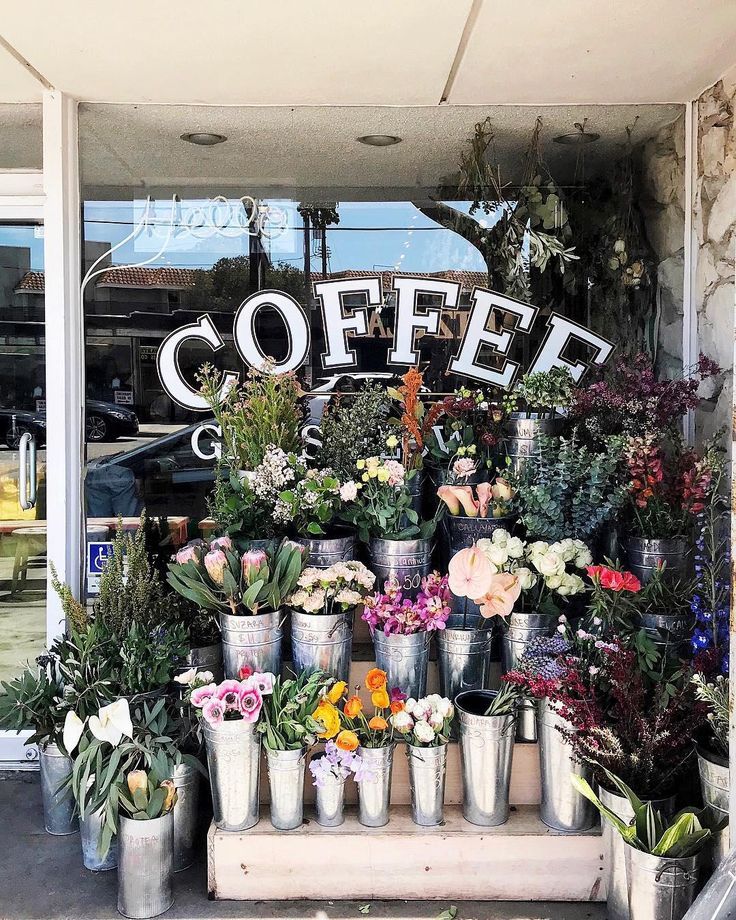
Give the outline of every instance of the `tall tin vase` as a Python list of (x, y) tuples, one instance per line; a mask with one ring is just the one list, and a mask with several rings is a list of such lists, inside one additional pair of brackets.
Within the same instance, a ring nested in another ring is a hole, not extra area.
[(393, 759), (395, 742), (386, 746), (377, 748), (359, 748), (366, 769), (371, 775), (371, 779), (365, 779), (358, 783), (359, 822), (364, 826), (373, 827), (380, 827), (386, 825), (389, 821), (389, 808)]
[(80, 837), (84, 867), (94, 872), (108, 871), (116, 868), (118, 863), (118, 842), (117, 837), (113, 837), (109, 848), (105, 856), (100, 855), (100, 840), (102, 831), (103, 815), (101, 810), (87, 814), (80, 821)]
[(186, 763), (182, 763), (175, 767), (172, 779), (177, 792), (177, 801), (174, 810), (174, 851), (173, 855), (174, 871), (179, 872), (191, 866), (195, 857), (195, 843), (199, 814), (200, 772), (196, 767)]
[(408, 635), (394, 634), (386, 636), (382, 630), (373, 630), (373, 638), (376, 666), (387, 673), (387, 684), (389, 688), (399, 688), (409, 696), (418, 699), (425, 695), (426, 689), (430, 639), (430, 633), (423, 631)]
[[(701, 859), (700, 855), (682, 859), (652, 855), (625, 844), (625, 856), (629, 898), (629, 911), (631, 920), (682, 920), (695, 899)], [(721, 914), (718, 910), (712, 918)]]
[(301, 826), (303, 822), (303, 799), (306, 753), (306, 749), (286, 750), (273, 750), (266, 748), (270, 794), (270, 816), (273, 827), (280, 830), (289, 830)]
[(59, 788), (72, 775), (72, 759), (63, 754), (56, 744), (50, 743), (39, 747), (40, 777), (45, 830), (50, 834), (61, 836), (78, 832), (79, 824), (75, 811), (75, 802), (70, 789), (63, 791)]
[[(546, 614), (518, 612), (514, 611), (510, 616), (502, 640), (502, 662), (503, 672), (506, 673), (517, 668), (530, 642), (536, 638), (553, 635), (556, 625), (555, 617)], [(536, 710), (533, 703), (529, 701), (520, 703), (517, 712), (516, 740), (522, 742), (537, 742), (537, 725)]]
[(465, 691), (483, 689), (490, 677), (490, 669), (492, 634), (490, 629), (471, 630), (447, 628), (438, 632), (437, 636), (440, 694), (454, 701), (459, 693)]
[(560, 732), (561, 727), (569, 730), (570, 726), (559, 714), (546, 697), (539, 701), (537, 711), (541, 783), (540, 818), (545, 825), (561, 833), (578, 833), (592, 828), (596, 819), (595, 806), (575, 789), (570, 779), (573, 774), (581, 775), (590, 783), (593, 771), (586, 765), (573, 762), (571, 748)]
[(351, 661), (354, 609), (333, 614), (311, 614), (293, 610), (291, 616), (292, 665), (297, 675), (306, 672), (321, 671), (341, 681), (348, 681)]
[(254, 826), (259, 821), (260, 734), (256, 732), (255, 725), (244, 720), (223, 721), (219, 726), (212, 726), (206, 722), (202, 722), (212, 794), (214, 823), (219, 829), (229, 831), (241, 831)]
[(173, 810), (155, 819), (137, 820), (121, 815), (119, 821), (118, 910), (123, 916), (137, 920), (144, 920), (155, 917), (164, 912), (173, 904), (173, 891), (174, 815)]
[(459, 739), (463, 786), (463, 817), (471, 823), (482, 826), (499, 826), (508, 820), (510, 808), (509, 797), (515, 728), (515, 714), (492, 716), (484, 715), (496, 695), (496, 691), (465, 691), (457, 697), (455, 701), (459, 724)]
[(416, 597), (421, 587), (422, 579), (431, 572), (431, 541), (426, 539), (402, 540), (371, 539), (368, 547), (369, 557), (369, 567), (377, 577), (376, 590), (381, 592), (389, 579), (396, 581), (405, 597)]
[(351, 561), (355, 559), (355, 535), (351, 533), (345, 533), (338, 536), (330, 537), (300, 537), (296, 540), (307, 550), (308, 562), (309, 566), (320, 569), (325, 569), (336, 563), (343, 561)]
[(443, 823), (443, 810), (446, 774), (447, 744), (430, 747), (424, 747), (407, 744), (406, 751), (408, 762), (411, 797), (411, 809), (412, 821), (419, 826), (436, 826)]
[(246, 667), (259, 672), (270, 672), (276, 675), (280, 674), (282, 657), (283, 611), (274, 611), (253, 616), (220, 614), (220, 624), (222, 635), (223, 659), (225, 675), (229, 679), (238, 679), (241, 668)]
[(321, 826), (328, 827), (335, 827), (344, 824), (344, 813), (345, 779), (336, 777), (329, 777), (315, 788), (315, 807), (317, 823)]

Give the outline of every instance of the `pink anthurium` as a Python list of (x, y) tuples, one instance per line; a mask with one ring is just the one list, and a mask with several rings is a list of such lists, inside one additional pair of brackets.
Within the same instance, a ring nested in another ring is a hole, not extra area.
[(458, 597), (468, 597), (473, 600), (486, 595), (492, 583), (493, 575), (491, 564), (481, 550), (474, 543), (471, 547), (461, 550), (452, 557), (449, 564), (449, 578), (448, 583), (451, 591)]
[(521, 585), (520, 580), (516, 575), (509, 573), (500, 573), (491, 576), (490, 586), (483, 597), (476, 599), (480, 607), (481, 615), (487, 618), (494, 616), (506, 617), (512, 612), (514, 605), (521, 593)]

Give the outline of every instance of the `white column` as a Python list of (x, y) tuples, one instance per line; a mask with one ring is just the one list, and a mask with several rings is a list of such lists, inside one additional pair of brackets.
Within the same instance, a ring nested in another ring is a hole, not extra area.
[[(84, 376), (83, 323), (80, 289), (80, 201), (78, 147), (77, 101), (58, 91), (46, 91), (43, 100), (43, 163), (46, 200), (44, 217), (46, 344), (47, 493), (48, 559), (53, 562), (62, 581), (68, 583), (77, 597), (80, 591), (83, 553), (81, 476), (83, 456), (83, 410)], [(52, 635), (64, 627), (60, 602), (48, 581), (47, 624)]]

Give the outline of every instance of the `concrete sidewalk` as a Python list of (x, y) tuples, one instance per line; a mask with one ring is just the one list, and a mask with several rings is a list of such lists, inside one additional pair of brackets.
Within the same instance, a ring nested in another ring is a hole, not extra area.
[[(120, 920), (116, 908), (116, 872), (93, 874), (82, 867), (78, 835), (60, 838), (47, 835), (43, 828), (37, 773), (0, 773), (0, 831), (3, 843), (0, 861), (0, 920)], [(450, 902), (356, 901), (212, 902), (207, 897), (203, 839), (203, 860), (176, 877), (174, 906), (162, 917), (166, 920), (246, 918), (265, 920), (284, 917), (294, 920), (425, 920), (451, 920), (451, 915), (444, 912), (453, 906), (457, 908), (456, 920), (603, 920), (606, 908), (601, 904), (494, 902)], [(340, 858), (338, 853), (325, 853), (325, 875), (329, 876), (330, 861)]]

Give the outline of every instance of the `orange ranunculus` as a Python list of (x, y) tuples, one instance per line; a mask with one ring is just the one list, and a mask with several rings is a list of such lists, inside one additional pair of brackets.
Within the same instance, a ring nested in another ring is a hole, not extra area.
[(344, 708), (344, 712), (347, 717), (352, 719), (358, 716), (363, 711), (363, 705), (359, 696), (351, 696), (345, 703)]
[(404, 702), (400, 700), (395, 700), (390, 703), (391, 714), (396, 714), (404, 710), (405, 706)]
[(371, 730), (382, 731), (388, 729), (388, 724), (386, 720), (380, 716), (375, 716), (369, 721), (368, 725)]
[(376, 708), (383, 709), (390, 707), (390, 698), (384, 686), (371, 694), (371, 699), (372, 703)]
[(354, 732), (347, 730), (343, 730), (338, 734), (335, 742), (338, 748), (348, 751), (353, 751), (357, 749), (359, 745), (359, 740), (357, 736)]
[(368, 690), (372, 692), (385, 688), (387, 681), (387, 677), (386, 672), (378, 668), (373, 668), (367, 672), (365, 684)]

